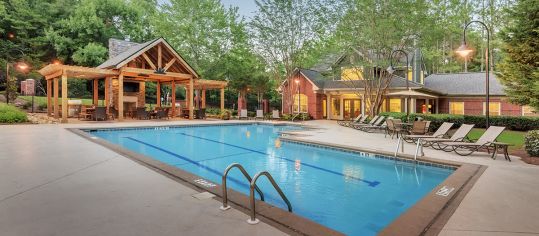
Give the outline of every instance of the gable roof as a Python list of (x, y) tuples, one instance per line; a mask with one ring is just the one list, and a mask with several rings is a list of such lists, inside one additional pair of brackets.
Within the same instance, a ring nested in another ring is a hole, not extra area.
[[(162, 42), (164, 46), (170, 50), (186, 68), (189, 71), (197, 77), (199, 77), (199, 75), (177, 52), (165, 39), (161, 38), (156, 38), (156, 39), (149, 41), (140, 44), (132, 43), (131, 42), (132, 46), (126, 49), (119, 49), (124, 51), (109, 59), (97, 67), (101, 69), (118, 69), (137, 57), (141, 55), (148, 50), (153, 47)], [(114, 55), (114, 54), (109, 52), (109, 55)]]
[[(433, 74), (425, 78), (425, 87), (431, 90), (434, 90), (447, 95), (484, 95), (486, 90), (485, 79), (485, 73), (481, 72), (475, 73), (437, 74)], [(502, 85), (498, 81), (492, 72), (489, 77), (489, 87), (490, 95), (505, 95)]]

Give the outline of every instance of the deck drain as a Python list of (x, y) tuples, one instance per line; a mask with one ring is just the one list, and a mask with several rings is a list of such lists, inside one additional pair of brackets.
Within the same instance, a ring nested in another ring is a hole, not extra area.
[(211, 193), (207, 192), (203, 192), (195, 194), (194, 194), (191, 196), (199, 200), (203, 200), (210, 199), (214, 197), (215, 197), (215, 195)]

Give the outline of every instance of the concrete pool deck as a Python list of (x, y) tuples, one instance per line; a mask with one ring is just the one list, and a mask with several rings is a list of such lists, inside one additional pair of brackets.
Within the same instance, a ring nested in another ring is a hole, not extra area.
[[(192, 196), (196, 191), (97, 144), (91, 142), (65, 129), (71, 127), (110, 127), (210, 123), (209, 121), (173, 121), (169, 122), (98, 123), (55, 125), (26, 125), (0, 126), (0, 174), (0, 226), (3, 235), (225, 235), (285, 235), (280, 231), (264, 223), (253, 226), (246, 224), (247, 215), (237, 210), (222, 212), (218, 209), (221, 203), (214, 199), (198, 200)], [(425, 148), (426, 156), (440, 159), (486, 165), (487, 169), (468, 193), (442, 230), (440, 235), (539, 235), (539, 225), (535, 223), (539, 217), (539, 166), (528, 165), (515, 158), (509, 163), (501, 156), (494, 161), (485, 154), (463, 157)], [(394, 151), (396, 139), (384, 138), (384, 134), (370, 134), (339, 126), (333, 121), (313, 121), (306, 123), (323, 128), (318, 130), (306, 131), (310, 136), (297, 136), (301, 139), (390, 151)], [(405, 153), (413, 154), (415, 146), (406, 144)]]

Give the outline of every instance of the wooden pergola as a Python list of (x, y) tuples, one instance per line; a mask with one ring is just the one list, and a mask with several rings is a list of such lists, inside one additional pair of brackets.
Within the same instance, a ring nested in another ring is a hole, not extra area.
[[(48, 113), (56, 118), (60, 116), (58, 99), (59, 93), (59, 84), (61, 80), (61, 122), (67, 122), (68, 114), (68, 79), (73, 78), (93, 80), (93, 104), (98, 105), (98, 86), (99, 80), (104, 80), (105, 88), (105, 104), (108, 114), (111, 104), (117, 104), (118, 120), (124, 120), (124, 81), (139, 82), (141, 89), (140, 94), (145, 92), (145, 82), (157, 82), (157, 106), (161, 108), (161, 86), (170, 84), (172, 90), (171, 95), (172, 104), (171, 111), (172, 115), (176, 117), (176, 98), (175, 93), (177, 85), (186, 88), (186, 96), (189, 113), (189, 119), (193, 119), (194, 107), (193, 101), (195, 89), (200, 94), (202, 108), (205, 108), (205, 90), (219, 89), (221, 93), (221, 109), (224, 109), (224, 89), (227, 85), (226, 81), (208, 80), (200, 79), (199, 75), (191, 67), (162, 37), (154, 40), (132, 47), (105, 62), (96, 68), (66, 65), (50, 64), (38, 71), (47, 80), (47, 107)], [(142, 102), (145, 103), (144, 96)]]

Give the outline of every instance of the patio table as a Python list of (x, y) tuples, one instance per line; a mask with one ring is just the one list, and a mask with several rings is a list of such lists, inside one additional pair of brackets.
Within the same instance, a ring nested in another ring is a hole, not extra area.
[(513, 144), (506, 143), (502, 142), (492, 142), (491, 144), (494, 150), (493, 151), (491, 158), (495, 160), (498, 153), (498, 150), (501, 149), (503, 153), (506, 160), (511, 162), (510, 156), (509, 156), (508, 152), (508, 148), (509, 146), (513, 146)]

